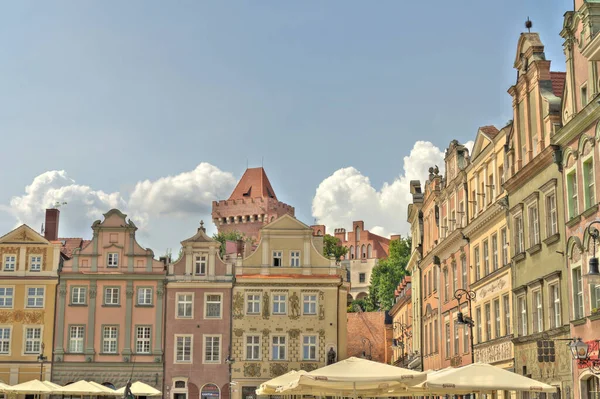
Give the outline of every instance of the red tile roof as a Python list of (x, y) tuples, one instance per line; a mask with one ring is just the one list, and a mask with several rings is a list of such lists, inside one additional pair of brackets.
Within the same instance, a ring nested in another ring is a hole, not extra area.
[(264, 198), (270, 198), (277, 199), (276, 195), (264, 170), (261, 166), (257, 168), (251, 168), (247, 169), (229, 198), (229, 200), (236, 200), (248, 198), (255, 198), (259, 197)]
[(550, 72), (553, 92), (556, 96), (562, 98), (564, 89), (566, 74), (565, 72)]
[(491, 138), (493, 139), (499, 132), (499, 131), (496, 127), (492, 125), (490, 125), (486, 126), (480, 127), (480, 129), (483, 133), (487, 135)]
[(72, 257), (73, 250), (79, 248), (84, 248), (87, 244), (91, 242), (91, 240), (84, 240), (81, 238), (59, 238), (58, 240), (62, 242), (61, 252), (68, 258)]

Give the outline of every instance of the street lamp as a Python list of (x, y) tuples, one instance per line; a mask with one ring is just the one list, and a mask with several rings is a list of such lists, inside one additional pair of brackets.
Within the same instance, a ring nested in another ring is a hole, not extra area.
[(589, 283), (594, 283), (599, 284), (600, 282), (599, 259), (596, 256), (596, 243), (599, 238), (600, 234), (599, 230), (592, 226), (595, 224), (600, 224), (600, 221), (596, 220), (591, 223), (588, 227), (590, 236), (593, 240), (593, 255), (589, 261), (589, 273), (584, 276)]
[(408, 330), (410, 326), (406, 324), (398, 322), (393, 322), (393, 330), (400, 330), (401, 343), (396, 341), (398, 340), (394, 338), (393, 341), (392, 348), (396, 349), (401, 348), (401, 354), (400, 359), (403, 360), (404, 358), (405, 344), (404, 339), (410, 337)]
[[(368, 360), (372, 360), (372, 344), (370, 340), (368, 338), (364, 337), (362, 338), (363, 350), (362, 357), (368, 359)], [(369, 346), (369, 354), (368, 357), (365, 350), (364, 350), (367, 343)]]
[(589, 359), (590, 349), (595, 350), (597, 353), (600, 346), (600, 341), (595, 340), (590, 343), (583, 342), (580, 337), (572, 341), (568, 346), (571, 351), (573, 359), (577, 361), (578, 364), (584, 366), (588, 366), (588, 368), (592, 373), (596, 375), (600, 375), (600, 359)]
[(37, 358), (37, 359), (40, 363), (40, 376), (39, 380), (42, 381), (43, 381), (43, 367), (44, 363), (47, 359), (46, 355), (45, 357), (44, 354), (45, 345), (42, 341), (40, 348), (40, 353)]
[(458, 312), (457, 317), (457, 323), (460, 324), (467, 325), (469, 328), (470, 338), (471, 362), (474, 363), (473, 334), (473, 330), (474, 322), (472, 318), (472, 312), (471, 303), (476, 297), (476, 293), (473, 291), (460, 288), (455, 291), (454, 296), (458, 301), (458, 306), (460, 309), (460, 303), (462, 298), (464, 297), (468, 304), (469, 316), (463, 316), (462, 312)]

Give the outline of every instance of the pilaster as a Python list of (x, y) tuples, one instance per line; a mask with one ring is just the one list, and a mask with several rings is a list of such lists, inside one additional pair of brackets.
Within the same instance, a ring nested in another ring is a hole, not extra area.
[(192, 275), (193, 273), (193, 253), (191, 248), (188, 247), (184, 249), (184, 252), (186, 256), (185, 269), (185, 275)]
[(94, 230), (92, 242), (93, 244), (93, 252), (91, 262), (91, 272), (97, 272), (98, 268), (98, 258), (99, 254), (98, 253), (98, 231)]
[(154, 336), (154, 345), (153, 354), (162, 356), (162, 331), (164, 312), (164, 307), (163, 303), (165, 290), (165, 281), (157, 281), (157, 289), (156, 291), (157, 295), (155, 309), (156, 313), (155, 317), (156, 321), (155, 326), (156, 326)]
[(64, 354), (64, 321), (66, 301), (67, 290), (66, 281), (62, 279), (59, 284), (58, 291), (57, 306), (56, 337), (57, 337), (55, 345), (56, 345), (54, 352), (56, 355), (60, 355)]
[(215, 269), (216, 253), (216, 249), (213, 245), (209, 248), (208, 263), (208, 272), (209, 280), (214, 280), (215, 278)]
[(95, 353), (94, 345), (95, 337), (95, 318), (97, 299), (97, 280), (90, 280), (89, 293), (88, 315), (87, 332), (86, 330), (87, 336), (86, 343), (85, 354), (93, 356)]
[(125, 340), (124, 347), (123, 352), (122, 350), (123, 355), (132, 355), (131, 346), (132, 318), (133, 304), (134, 289), (133, 284), (133, 280), (128, 280), (126, 288), (126, 316), (124, 329), (125, 335)]
[(129, 247), (128, 252), (129, 252), (127, 256), (128, 260), (127, 264), (128, 272), (131, 273), (134, 271), (134, 249), (135, 235), (134, 231), (130, 231), (129, 234)]

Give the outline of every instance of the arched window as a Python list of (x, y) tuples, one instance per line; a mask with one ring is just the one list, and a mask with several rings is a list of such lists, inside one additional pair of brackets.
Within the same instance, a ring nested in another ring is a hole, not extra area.
[(210, 383), (204, 385), (201, 390), (201, 398), (199, 399), (219, 399), (220, 397), (220, 390), (218, 386), (214, 384)]
[(350, 259), (354, 259), (354, 247), (352, 246), (350, 246), (349, 251)]
[(188, 392), (187, 379), (183, 378), (178, 378), (173, 380), (173, 387), (171, 391), (172, 395), (172, 399), (188, 399)]
[(372, 258), (372, 246), (370, 243), (367, 247), (367, 258)]
[(361, 248), (361, 256), (363, 259), (366, 258), (366, 246), (363, 244)]
[(322, 234), (321, 230), (317, 230), (317, 236), (322, 236)]
[(360, 241), (360, 228), (357, 226), (355, 230), (355, 239), (356, 241)]

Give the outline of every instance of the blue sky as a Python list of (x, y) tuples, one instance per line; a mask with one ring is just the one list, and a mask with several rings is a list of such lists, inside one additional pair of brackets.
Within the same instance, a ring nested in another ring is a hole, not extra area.
[[(432, 148), (443, 150), (454, 137), (463, 142), (473, 140), (478, 125), (494, 124), (500, 127), (512, 117), (508, 89), (517, 75), (512, 67), (518, 38), (529, 15), (541, 37), (554, 70), (565, 70), (560, 33), (564, 13), (574, 7), (572, 1), (441, 1), (419, 2), (393, 1), (253, 1), (225, 2), (189, 1), (109, 1), (95, 2), (67, 1), (39, 2), (25, 0), (0, 3), (0, 130), (4, 144), (0, 164), (0, 230), (6, 232), (22, 221), (37, 229), (45, 207), (57, 200), (69, 202), (62, 210), (62, 236), (90, 235), (89, 225), (114, 203), (139, 218), (145, 244), (158, 250), (172, 248), (193, 233), (199, 219), (209, 220), (210, 200), (225, 197), (247, 166), (264, 166), (280, 199), (296, 207), (298, 217), (309, 224), (317, 220), (346, 227), (356, 218), (383, 233), (404, 232), (406, 181), (441, 157)], [(395, 183), (398, 187), (387, 194), (403, 197), (385, 204), (384, 191)], [(348, 200), (352, 186), (366, 195)], [(413, 147), (418, 139), (431, 142), (429, 146)]]

